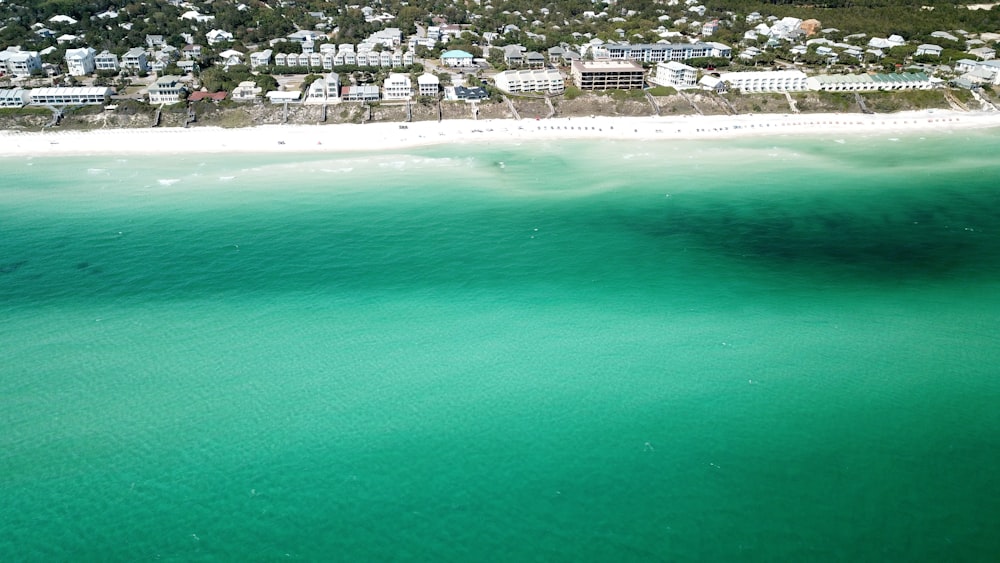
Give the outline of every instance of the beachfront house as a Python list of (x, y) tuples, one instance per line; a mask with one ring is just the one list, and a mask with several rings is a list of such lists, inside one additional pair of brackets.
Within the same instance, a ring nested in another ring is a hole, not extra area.
[(262, 95), (262, 88), (258, 87), (253, 81), (242, 81), (238, 85), (231, 94), (231, 99), (235, 101), (242, 102), (255, 101)]
[(541, 69), (537, 70), (509, 70), (498, 73), (494, 78), (494, 82), (497, 88), (505, 92), (513, 94), (522, 93), (545, 93), (557, 95), (563, 93), (565, 89), (565, 82), (560, 72), (554, 69)]
[(380, 96), (379, 89), (376, 85), (367, 84), (365, 85), (343, 86), (341, 92), (341, 96), (344, 101), (353, 102), (371, 102), (378, 101)]
[(644, 87), (644, 72), (642, 66), (633, 61), (619, 60), (591, 61), (583, 61), (577, 60), (571, 66), (571, 75), (575, 85), (583, 90), (640, 89)]
[(667, 62), (659, 62), (649, 79), (653, 84), (680, 89), (693, 88), (697, 87), (698, 72), (696, 68), (684, 64), (676, 61), (669, 61)]
[(322, 77), (317, 79), (310, 84), (305, 96), (304, 103), (311, 104), (318, 104), (335, 103), (340, 101), (340, 96), (341, 82), (338, 74), (334, 73), (330, 73)]
[(440, 62), (443, 66), (452, 67), (471, 67), (473, 64), (473, 55), (467, 52), (460, 50), (448, 50), (440, 56)]
[(185, 89), (178, 76), (166, 75), (157, 79), (155, 83), (148, 88), (149, 104), (173, 104), (181, 101), (181, 97)]
[(933, 88), (942, 81), (929, 77), (926, 73), (919, 72), (915, 73), (862, 74), (850, 75), (820, 75), (807, 78), (806, 82), (808, 89), (819, 91), (850, 92), (886, 91), (896, 90), (927, 89)]
[(383, 99), (387, 101), (398, 100), (410, 100), (412, 97), (412, 84), (409, 75), (400, 73), (390, 73), (384, 82), (383, 89)]
[(71, 105), (91, 105), (106, 104), (114, 92), (110, 87), (57, 87), (53, 88), (35, 88), (30, 91), (30, 105), (48, 106)]
[(94, 49), (89, 47), (74, 49), (68, 49), (65, 54), (65, 59), (67, 66), (67, 71), (70, 76), (83, 76), (91, 74), (95, 71), (95, 57), (96, 53)]
[(22, 88), (10, 88), (6, 89), (0, 89), (0, 108), (20, 108), (28, 104), (30, 100), (30, 92)]
[(807, 90), (807, 76), (802, 71), (788, 70), (779, 71), (763, 71), (733, 72), (721, 73), (719, 79), (728, 84), (728, 88), (743, 93), (773, 93), (796, 92)]
[(440, 88), (440, 80), (436, 75), (426, 72), (417, 77), (418, 87), (418, 92), (419, 96), (437, 96)]

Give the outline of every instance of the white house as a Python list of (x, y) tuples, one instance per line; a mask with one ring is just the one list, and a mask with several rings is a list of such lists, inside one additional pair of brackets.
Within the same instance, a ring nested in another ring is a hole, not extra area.
[(154, 104), (172, 104), (180, 101), (181, 94), (185, 89), (181, 83), (179, 77), (168, 75), (159, 78), (155, 83), (148, 88), (149, 103)]
[(139, 46), (134, 48), (130, 49), (122, 56), (121, 65), (123, 68), (132, 69), (141, 72), (148, 72), (149, 68), (148, 62), (145, 50)]
[(95, 60), (95, 49), (88, 47), (75, 49), (68, 49), (65, 54), (65, 60), (67, 64), (67, 71), (70, 76), (84, 76), (93, 73), (96, 67)]
[(442, 65), (450, 67), (471, 67), (473, 63), (473, 55), (467, 52), (460, 50), (448, 50), (440, 56), (440, 61)]
[(657, 63), (655, 73), (652, 73), (649, 78), (650, 82), (662, 86), (672, 87), (678, 89), (693, 88), (697, 86), (697, 69), (676, 61), (670, 61)]
[(310, 84), (305, 97), (304, 103), (328, 103), (340, 101), (340, 94), (341, 82), (338, 74), (334, 73), (330, 73), (316, 80)]
[(206, 33), (206, 38), (209, 44), (212, 45), (222, 42), (232, 41), (234, 37), (232, 33), (218, 29), (214, 29)]
[(56, 15), (51, 17), (48, 21), (51, 23), (57, 23), (61, 24), (74, 25), (79, 22), (75, 19), (66, 15)]
[(423, 96), (437, 96), (440, 88), (440, 81), (438, 77), (430, 73), (426, 73), (426, 72), (417, 77), (418, 87), (418, 95)]
[(255, 69), (262, 66), (266, 66), (270, 65), (273, 52), (270, 48), (259, 52), (254, 52), (249, 55), (251, 69)]
[(916, 50), (915, 55), (919, 56), (921, 55), (936, 56), (940, 56), (943, 51), (943, 47), (938, 45), (930, 44), (920, 44)]
[(383, 87), (383, 100), (408, 100), (412, 98), (412, 84), (409, 75), (398, 73), (390, 73), (385, 80)]
[(19, 78), (28, 77), (34, 70), (41, 70), (42, 65), (39, 53), (35, 51), (22, 51), (17, 47), (9, 47), (5, 50), (0, 52), (0, 69), (6, 74)]
[(253, 81), (243, 81), (238, 84), (237, 88), (234, 89), (231, 94), (231, 98), (235, 101), (252, 101), (257, 99), (262, 94), (262, 88), (258, 87)]
[(782, 71), (736, 72), (721, 73), (720, 78), (731, 89), (746, 93), (797, 92), (807, 90), (807, 76), (802, 71), (788, 70), (780, 70)]
[(230, 66), (242, 64), (244, 54), (241, 52), (233, 49), (229, 49), (219, 53), (219, 63), (226, 68)]
[(995, 58), (996, 52), (994, 49), (987, 47), (978, 47), (980, 48), (971, 49), (967, 52), (973, 55), (982, 60), (989, 60)]
[(119, 59), (116, 55), (105, 50), (94, 57), (96, 71), (115, 71), (119, 70)]

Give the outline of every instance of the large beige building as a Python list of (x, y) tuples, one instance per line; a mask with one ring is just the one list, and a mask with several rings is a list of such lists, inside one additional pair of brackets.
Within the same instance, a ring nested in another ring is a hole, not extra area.
[(551, 69), (537, 70), (508, 70), (497, 74), (494, 78), (497, 88), (505, 92), (514, 94), (528, 92), (543, 92), (551, 94), (562, 94), (565, 88), (563, 77), (558, 70)]
[(644, 72), (642, 67), (637, 63), (630, 61), (597, 61), (591, 62), (578, 60), (573, 62), (571, 72), (574, 83), (582, 90), (636, 89), (641, 89), (644, 85)]

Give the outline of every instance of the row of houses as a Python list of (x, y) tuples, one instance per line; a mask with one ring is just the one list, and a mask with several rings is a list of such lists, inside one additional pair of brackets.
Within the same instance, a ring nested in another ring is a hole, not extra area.
[[(352, 66), (393, 68), (401, 68), (411, 66), (415, 63), (415, 58), (412, 52), (393, 51), (369, 52), (356, 53), (352, 51), (341, 50), (336, 52), (328, 51), (317, 53), (279, 53), (274, 55), (273, 65), (277, 67), (304, 67), (331, 70), (335, 67)], [(270, 59), (271, 50), (267, 50), (259, 53), (251, 53), (251, 67), (255, 68), (271, 64)]]
[(45, 106), (68, 105), (88, 105), (105, 104), (113, 94), (113, 89), (106, 87), (48, 87), (28, 89), (18, 88), (0, 89), (0, 108), (19, 108), (28, 105)]

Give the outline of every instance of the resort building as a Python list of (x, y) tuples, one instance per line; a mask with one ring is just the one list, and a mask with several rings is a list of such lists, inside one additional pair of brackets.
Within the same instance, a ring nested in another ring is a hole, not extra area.
[(497, 88), (505, 92), (515, 94), (529, 92), (540, 92), (552, 94), (562, 94), (565, 89), (565, 82), (560, 72), (552, 69), (544, 70), (509, 70), (498, 73), (494, 78)]
[(148, 62), (145, 50), (139, 47), (136, 47), (128, 50), (122, 57), (121, 62), (122, 68), (131, 69), (140, 72), (148, 72), (149, 68)]
[(653, 84), (681, 89), (692, 88), (697, 87), (698, 72), (696, 68), (684, 64), (676, 61), (658, 62), (654, 73), (648, 78)]
[(35, 88), (30, 91), (30, 105), (87, 105), (106, 104), (114, 91), (108, 87), (60, 87), (58, 88)]
[(185, 88), (180, 82), (179, 77), (168, 75), (159, 78), (155, 83), (148, 88), (149, 103), (154, 104), (172, 104), (181, 101), (181, 95)]
[(631, 60), (649, 63), (653, 62), (682, 61), (689, 59), (708, 57), (731, 58), (733, 52), (729, 46), (716, 42), (709, 42), (705, 43), (675, 44), (605, 44), (594, 48), (594, 58), (598, 60), (602, 59), (619, 60)]
[(412, 83), (408, 74), (397, 73), (390, 73), (384, 82), (383, 89), (383, 99), (388, 101), (395, 100), (410, 100), (412, 97)]
[(452, 67), (471, 67), (473, 64), (473, 55), (467, 52), (460, 50), (450, 50), (440, 55), (440, 63), (445, 66)]
[(809, 90), (848, 92), (883, 91), (917, 89), (932, 89), (940, 80), (934, 81), (927, 75), (921, 72), (915, 73), (868, 74), (854, 75), (821, 75), (807, 78), (807, 86)]
[(32, 51), (22, 51), (16, 47), (9, 47), (5, 50), (0, 52), (0, 71), (17, 78), (29, 77), (33, 71), (41, 70), (42, 66), (41, 59), (38, 52)]
[(418, 87), (418, 96), (437, 96), (440, 89), (440, 79), (433, 74), (426, 72), (417, 77)]
[(95, 49), (88, 47), (75, 49), (68, 49), (65, 54), (65, 59), (67, 66), (67, 73), (71, 76), (83, 76), (91, 74), (95, 71), (96, 66), (95, 61)]
[(29, 91), (21, 88), (13, 88), (11, 89), (0, 89), (0, 108), (20, 108), (28, 104), (30, 100), (30, 96)]
[(640, 65), (631, 61), (574, 61), (571, 67), (571, 75), (576, 86), (584, 90), (635, 89), (641, 89), (644, 85), (644, 71)]
[(807, 77), (802, 71), (786, 70), (781, 71), (737, 72), (722, 73), (719, 78), (728, 85), (729, 89), (736, 90), (742, 93), (771, 93), (794, 92), (807, 90)]
[(106, 50), (105, 50), (94, 57), (95, 65), (95, 69), (98, 71), (115, 71), (119, 70), (119, 61), (117, 55), (113, 54)]

